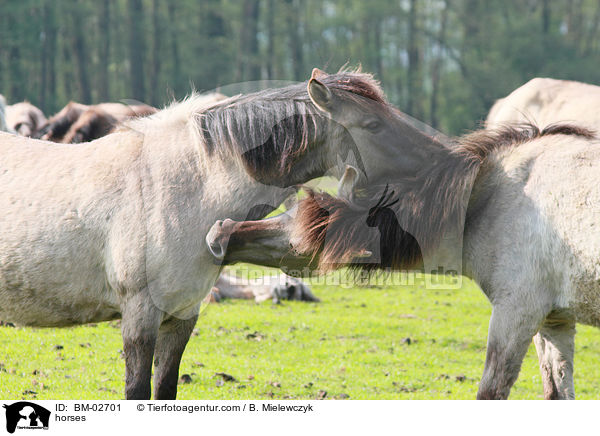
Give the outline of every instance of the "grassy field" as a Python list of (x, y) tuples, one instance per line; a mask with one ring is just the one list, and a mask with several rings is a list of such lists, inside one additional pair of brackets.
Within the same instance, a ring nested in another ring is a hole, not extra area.
[[(281, 305), (238, 301), (210, 304), (202, 314), (184, 355), (180, 373), (190, 375), (191, 381), (179, 386), (179, 399), (474, 399), (483, 367), (490, 306), (481, 292), (469, 283), (460, 291), (431, 291), (416, 286), (408, 287), (370, 286), (345, 289), (336, 286), (314, 285), (314, 293), (322, 299), (321, 303), (286, 302)], [(0, 399), (118, 399), (123, 397), (124, 364), (118, 322), (67, 329), (41, 329), (0, 327)], [(600, 397), (600, 369), (597, 352), (600, 348), (600, 331), (584, 326), (578, 326), (576, 358), (576, 391), (579, 399), (596, 399)], [(542, 399), (542, 389), (533, 344), (527, 354), (519, 379), (511, 392), (511, 399)], [(227, 381), (217, 372), (231, 375), (236, 381)]]

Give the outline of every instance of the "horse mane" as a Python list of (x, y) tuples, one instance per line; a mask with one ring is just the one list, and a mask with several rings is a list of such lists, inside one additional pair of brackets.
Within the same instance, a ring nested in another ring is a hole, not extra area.
[[(293, 229), (294, 249), (300, 253), (309, 253), (318, 260), (319, 269), (325, 271), (346, 265), (367, 269), (388, 268), (411, 268), (422, 264), (422, 254), (419, 245), (411, 234), (405, 231), (394, 217), (394, 210), (390, 207), (398, 200), (393, 200), (384, 193), (376, 205), (367, 210), (353, 205), (346, 200), (325, 193), (308, 190), (308, 197), (300, 202)], [(380, 235), (378, 246), (371, 232), (365, 232), (365, 225), (378, 228)], [(378, 248), (380, 257), (369, 259), (366, 253), (371, 253)], [(357, 255), (365, 255), (359, 263), (355, 263)]]
[[(131, 129), (141, 131), (176, 125), (189, 128), (201, 147), (210, 155), (217, 153), (224, 159), (240, 159), (250, 175), (255, 176), (286, 173), (292, 163), (292, 159), (307, 151), (307, 147), (327, 131), (321, 128), (331, 120), (311, 102), (307, 89), (307, 81), (280, 88), (272, 88), (252, 93), (238, 95), (227, 98), (221, 94), (192, 94), (181, 102), (176, 102), (148, 117), (126, 121), (120, 125), (120, 129)], [(330, 88), (334, 94), (344, 100), (367, 106), (371, 105), (375, 107), (387, 104), (381, 87), (371, 74), (361, 72), (360, 69), (350, 70), (343, 69), (336, 73), (319, 75), (318, 80)], [(373, 110), (372, 106), (364, 110)]]
[[(322, 127), (330, 120), (311, 101), (307, 91), (307, 81), (282, 88), (269, 89), (249, 94), (232, 97), (193, 115), (198, 135), (209, 153), (224, 153), (240, 157), (247, 171), (253, 176), (283, 174), (289, 170), (293, 160), (306, 151), (309, 145), (324, 135)], [(350, 100), (359, 104), (387, 104), (380, 86), (370, 74), (363, 73), (359, 70), (349, 71), (343, 70), (335, 74), (318, 76), (318, 80), (330, 88), (335, 95), (346, 101)]]
[(458, 140), (458, 149), (467, 155), (469, 155), (481, 162), (483, 162), (489, 155), (495, 151), (509, 146), (514, 147), (531, 141), (541, 137), (560, 134), (567, 135), (579, 136), (584, 138), (591, 139), (595, 137), (595, 132), (587, 128), (571, 124), (557, 123), (551, 124), (542, 129), (532, 123), (522, 123), (520, 124), (505, 124), (493, 129), (485, 129), (473, 132), (464, 136)]
[[(415, 178), (398, 178), (385, 185), (374, 184), (356, 192), (352, 202), (323, 193), (309, 192), (308, 197), (299, 203), (298, 210), (291, 233), (295, 249), (302, 254), (311, 254), (318, 258), (320, 270), (328, 270), (344, 265), (360, 268), (388, 268), (401, 269), (421, 267), (424, 254), (436, 248), (445, 233), (463, 226), (468, 204), (468, 195), (482, 163), (496, 151), (508, 147), (517, 146), (541, 137), (553, 135), (572, 135), (590, 139), (595, 137), (593, 132), (582, 127), (564, 124), (553, 124), (541, 130), (536, 126), (529, 124), (475, 132), (458, 139), (450, 149), (440, 149), (440, 154), (434, 163)], [(379, 229), (380, 256), (358, 262), (353, 258), (358, 253), (369, 251), (375, 246), (373, 232), (364, 232), (366, 223), (370, 226), (376, 224)]]

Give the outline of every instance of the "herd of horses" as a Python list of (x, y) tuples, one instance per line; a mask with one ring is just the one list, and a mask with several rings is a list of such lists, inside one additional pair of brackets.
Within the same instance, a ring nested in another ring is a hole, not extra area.
[[(126, 367), (125, 392), (127, 399), (149, 399), (153, 366), (155, 399), (175, 399), (180, 360), (198, 316), (201, 301), (208, 295), (225, 263), (245, 262), (282, 268), (330, 270), (342, 266), (369, 269), (404, 269), (453, 272), (473, 278), (492, 303), (485, 367), (477, 399), (507, 399), (532, 337), (538, 353), (546, 399), (574, 399), (573, 365), (575, 322), (600, 326), (600, 187), (598, 183), (600, 144), (595, 131), (600, 122), (593, 109), (600, 91), (593, 85), (536, 78), (494, 105), (483, 129), (455, 140), (432, 134), (387, 102), (383, 92), (371, 75), (354, 70), (328, 74), (315, 68), (308, 82), (231, 97), (195, 95), (162, 110), (138, 107), (120, 115), (111, 112), (110, 128), (74, 128), (110, 109), (72, 104), (45, 123), (7, 127), (30, 136), (83, 144), (57, 144), (8, 133), (0, 133), (0, 207), (0, 319), (31, 326), (66, 326), (120, 318)], [(329, 174), (340, 180), (337, 196), (312, 191), (286, 213), (262, 220), (307, 181)]]
[(145, 116), (157, 112), (156, 108), (143, 104), (102, 103), (94, 105), (85, 105), (71, 101), (61, 110), (48, 120), (39, 108), (27, 101), (19, 102), (6, 107), (3, 97), (0, 104), (3, 108), (5, 126), (4, 131), (14, 132), (22, 136), (46, 140), (59, 143), (80, 143), (92, 141), (108, 134), (116, 128), (118, 124), (132, 117)]

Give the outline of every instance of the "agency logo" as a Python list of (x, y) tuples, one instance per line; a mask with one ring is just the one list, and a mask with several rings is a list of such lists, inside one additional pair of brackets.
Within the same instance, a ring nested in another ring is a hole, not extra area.
[(16, 429), (48, 429), (50, 416), (51, 412), (43, 407), (31, 402), (23, 401), (4, 406), (6, 415), (6, 429), (10, 434), (14, 433)]

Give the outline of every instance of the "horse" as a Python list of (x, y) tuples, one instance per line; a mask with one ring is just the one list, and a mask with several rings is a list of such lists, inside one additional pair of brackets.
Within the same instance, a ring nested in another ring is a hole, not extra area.
[[(204, 241), (210, 227), (221, 215), (241, 219), (258, 219), (280, 204), (298, 185), (326, 173), (342, 175), (344, 161), (361, 168), (361, 180), (377, 181), (401, 167), (408, 172), (421, 168), (422, 152), (411, 147), (423, 134), (396, 113), (371, 75), (357, 71), (344, 71), (331, 75), (315, 69), (308, 82), (247, 94), (208, 104), (196, 95), (145, 118), (126, 121), (114, 133), (81, 145), (52, 143), (0, 133), (0, 208), (0, 319), (17, 324), (44, 327), (60, 327), (121, 318), (121, 329), (125, 359), (125, 396), (129, 399), (150, 399), (150, 382), (154, 358), (154, 398), (175, 399), (180, 361), (199, 313), (200, 305), (213, 286), (220, 271)], [(353, 158), (352, 150), (363, 158)]]
[(22, 136), (31, 136), (44, 125), (46, 124), (47, 120), (42, 111), (31, 103), (24, 101), (6, 107), (6, 119), (8, 126)]
[(119, 120), (101, 109), (92, 107), (83, 112), (73, 124), (62, 138), (61, 142), (66, 143), (80, 143), (92, 141), (108, 134), (118, 125)]
[(597, 126), (600, 120), (596, 108), (600, 100), (600, 87), (585, 83), (547, 78), (534, 78), (512, 92), (507, 96), (496, 101), (489, 112), (485, 122), (486, 128), (493, 128), (505, 124), (530, 122), (542, 126), (560, 122), (567, 122), (593, 128)]
[(224, 273), (222, 273), (217, 280), (212, 290), (212, 297), (217, 303), (223, 299), (251, 299), (258, 303), (271, 299), (275, 304), (279, 303), (283, 300), (290, 300), (314, 302), (320, 301), (312, 292), (309, 286), (299, 279), (284, 274), (270, 275), (269, 274), (261, 276), (258, 280), (251, 280), (237, 277)]
[[(477, 399), (506, 399), (518, 376), (524, 355), (533, 337), (538, 355), (545, 399), (573, 399), (575, 395), (573, 376), (575, 322), (600, 327), (600, 236), (597, 226), (600, 219), (600, 186), (597, 182), (600, 163), (600, 142), (593, 132), (583, 127), (555, 124), (541, 130), (532, 125), (510, 126), (472, 133), (444, 147), (424, 141), (419, 147), (430, 152), (431, 165), (415, 178), (406, 178), (400, 173), (384, 185), (374, 184), (365, 191), (353, 193), (353, 170), (339, 198), (313, 193), (299, 203), (295, 211), (260, 221), (217, 220), (205, 239), (217, 261), (261, 263), (300, 266), (316, 261), (324, 271), (344, 264), (362, 267), (354, 260), (376, 248), (377, 241), (386, 241), (380, 252), (396, 248), (390, 259), (394, 268), (422, 270), (421, 254), (429, 255), (444, 248), (446, 238), (461, 224), (464, 232), (460, 249), (464, 275), (476, 282), (492, 304), (484, 371), (477, 394)], [(379, 232), (368, 234), (356, 230), (369, 221), (378, 221)], [(225, 245), (229, 235), (233, 236), (231, 245)], [(393, 192), (393, 202), (386, 191)], [(389, 209), (396, 213), (390, 218)]]
[(36, 133), (33, 137), (54, 142), (69, 143), (87, 142), (101, 137), (109, 133), (121, 122), (134, 117), (142, 117), (155, 113), (157, 109), (144, 104), (127, 105), (119, 103), (101, 103), (90, 106), (71, 101), (60, 111), (49, 119)]
[(3, 95), (0, 94), (0, 132), (8, 132), (13, 133), (14, 131), (7, 125), (5, 112), (6, 110), (6, 101)]

